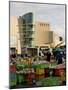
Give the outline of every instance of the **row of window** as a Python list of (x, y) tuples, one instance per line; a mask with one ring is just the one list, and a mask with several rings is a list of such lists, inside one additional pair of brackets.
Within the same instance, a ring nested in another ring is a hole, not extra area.
[(49, 24), (45, 24), (41, 23), (38, 25), (43, 26), (49, 26)]

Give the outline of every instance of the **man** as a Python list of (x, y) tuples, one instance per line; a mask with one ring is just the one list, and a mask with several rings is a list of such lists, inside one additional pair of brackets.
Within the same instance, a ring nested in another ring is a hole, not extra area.
[(59, 50), (56, 55), (56, 58), (57, 64), (62, 64), (62, 54)]
[(49, 49), (47, 52), (47, 61), (51, 62), (50, 61), (51, 54)]

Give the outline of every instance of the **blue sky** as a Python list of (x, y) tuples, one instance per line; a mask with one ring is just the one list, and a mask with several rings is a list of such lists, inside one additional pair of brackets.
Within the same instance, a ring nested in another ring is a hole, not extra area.
[(51, 31), (52, 29), (57, 35), (62, 36), (65, 41), (65, 5), (60, 5), (48, 4), (44, 4), (30, 3), (25, 3), (15, 2), (11, 2), (10, 5), (10, 16), (18, 16), (18, 17), (23, 15), (28, 12), (33, 12), (34, 13), (34, 17), (36, 21), (40, 21), (49, 22), (51, 27)]

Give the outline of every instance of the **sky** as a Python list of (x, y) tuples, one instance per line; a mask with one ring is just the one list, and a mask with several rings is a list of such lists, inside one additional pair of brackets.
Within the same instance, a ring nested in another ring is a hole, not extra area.
[(24, 3), (20, 2), (11, 2), (10, 5), (10, 16), (17, 16), (18, 17), (23, 15), (28, 12), (33, 12), (35, 20), (37, 21), (48, 22), (50, 25), (51, 30), (55, 32), (56, 34), (57, 35), (63, 37), (64, 41), (65, 39), (65, 5), (61, 4), (63, 5), (51, 4), (44, 4), (30, 3), (26, 3), (22, 2)]

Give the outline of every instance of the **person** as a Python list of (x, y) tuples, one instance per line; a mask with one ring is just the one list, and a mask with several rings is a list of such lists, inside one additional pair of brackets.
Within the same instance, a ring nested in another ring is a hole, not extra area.
[(44, 55), (43, 50), (40, 49), (39, 54), (39, 56), (43, 57)]
[(53, 52), (54, 60), (56, 56), (56, 52), (54, 48), (52, 52)]
[(47, 52), (47, 61), (51, 62), (50, 61), (51, 54), (49, 50)]
[(62, 54), (59, 50), (56, 55), (56, 58), (57, 64), (62, 64)]
[(51, 54), (52, 55), (53, 55), (53, 51), (51, 47), (49, 50)]

